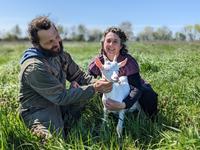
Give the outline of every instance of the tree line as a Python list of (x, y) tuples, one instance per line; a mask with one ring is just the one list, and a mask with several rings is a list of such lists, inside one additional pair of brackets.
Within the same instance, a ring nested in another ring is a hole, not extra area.
[[(128, 21), (124, 22), (122, 22), (118, 27), (125, 31), (128, 36), (130, 41), (199, 41), (200, 39), (200, 24), (191, 25), (187, 25), (183, 27), (180, 31), (174, 33), (166, 26), (164, 26), (156, 28), (149, 26), (144, 27), (144, 29), (136, 35), (134, 33), (133, 27), (131, 23)], [(61, 25), (57, 25), (57, 28), (61, 36), (64, 41), (100, 41), (103, 33), (103, 31), (97, 28), (95, 29), (90, 29), (85, 26), (86, 25), (80, 24), (79, 25), (70, 27), (65, 27)], [(20, 25), (15, 25), (13, 28), (8, 31), (4, 33), (0, 30), (0, 40), (5, 41), (26, 40), (28, 40), (28, 35), (22, 36), (22, 29), (18, 26)]]

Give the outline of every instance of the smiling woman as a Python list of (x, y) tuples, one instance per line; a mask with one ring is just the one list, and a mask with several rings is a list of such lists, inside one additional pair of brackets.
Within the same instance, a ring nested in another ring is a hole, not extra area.
[(105, 52), (109, 60), (110, 59), (112, 62), (115, 56), (118, 57), (120, 52), (120, 50), (122, 47), (121, 41), (119, 37), (119, 36), (112, 32), (109, 32), (105, 37), (103, 45)]
[[(157, 93), (151, 88), (150, 84), (143, 80), (140, 76), (139, 69), (140, 71), (139, 66), (136, 60), (129, 53), (128, 55), (128, 50), (126, 49), (126, 45), (125, 43), (128, 39), (124, 31), (123, 32), (120, 28), (114, 27), (110, 27), (104, 32), (103, 39), (101, 42), (101, 52), (100, 56), (96, 56), (103, 65), (107, 62), (104, 59), (105, 57), (111, 61), (115, 58), (118, 63), (124, 61), (122, 60), (127, 60), (127, 64), (120, 68), (119, 69), (119, 77), (122, 76), (127, 76), (129, 84), (132, 88), (130, 95), (126, 97), (123, 101), (118, 103), (114, 103), (108, 99), (106, 101), (109, 107), (108, 109), (110, 110), (127, 109), (131, 108), (135, 103), (137, 101), (139, 101), (139, 103), (144, 111), (147, 115), (148, 117), (153, 118), (157, 113)], [(93, 60), (89, 66), (89, 74), (93, 75), (94, 77), (101, 76), (103, 73), (95, 62)]]

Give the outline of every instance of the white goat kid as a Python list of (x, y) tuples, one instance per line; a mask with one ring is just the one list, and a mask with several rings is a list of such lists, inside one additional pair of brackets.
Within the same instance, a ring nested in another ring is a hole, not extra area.
[[(101, 70), (102, 76), (102, 77), (107, 79), (109, 81), (113, 82), (113, 84), (112, 91), (108, 93), (103, 93), (102, 101), (106, 101), (107, 99), (111, 99), (120, 102), (122, 102), (124, 98), (126, 98), (130, 92), (130, 85), (129, 87), (127, 76), (123, 76), (119, 77), (118, 75), (119, 71), (119, 68), (125, 66), (127, 62), (127, 58), (122, 61), (119, 63), (117, 63), (116, 58), (116, 56), (113, 61), (109, 61), (104, 55), (104, 66), (98, 58), (96, 58), (95, 63), (97, 67)], [(125, 109), (123, 109), (119, 111), (119, 117), (117, 127), (117, 132), (119, 139), (122, 135), (123, 125), (124, 121), (125, 111), (128, 111)], [(108, 115), (109, 112), (115, 112), (117, 111), (108, 111), (104, 105), (104, 121), (107, 121)], [(140, 110), (140, 108), (138, 102), (136, 102), (129, 110), (133, 111), (137, 109)]]

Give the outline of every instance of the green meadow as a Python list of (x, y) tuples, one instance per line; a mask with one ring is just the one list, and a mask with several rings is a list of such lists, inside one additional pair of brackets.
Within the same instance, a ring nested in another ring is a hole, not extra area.
[[(116, 132), (116, 119), (111, 116), (107, 128), (102, 128), (103, 107), (99, 95), (95, 95), (89, 102), (82, 114), (81, 120), (74, 124), (70, 131), (66, 140), (61, 139), (60, 137), (55, 135), (44, 144), (42, 144), (41, 139), (32, 134), (20, 119), (18, 112), (19, 103), (18, 100), (19, 82), (18, 84), (19, 62), (20, 58), (24, 50), (31, 45), (27, 43), (1, 43), (0, 44), (0, 149), (3, 150), (38, 150), (43, 149), (62, 150), (66, 149), (77, 150), (91, 150), (108, 149), (113, 150), (121, 148), (125, 150), (155, 149), (162, 150), (166, 149), (185, 150), (196, 150), (200, 149), (200, 43), (190, 43), (184, 42), (180, 43), (174, 42), (127, 43), (130, 54), (134, 56), (139, 64), (140, 68), (141, 76), (151, 84), (160, 97), (158, 102), (159, 112), (155, 122), (152, 122), (143, 114), (138, 117), (137, 114), (131, 113), (127, 114), (125, 120), (125, 126), (123, 136), (123, 142), (118, 140)], [(71, 43), (64, 43), (65, 50), (70, 53), (73, 59), (80, 65), (83, 70), (87, 71), (87, 67), (92, 58), (99, 53), (100, 43)]]

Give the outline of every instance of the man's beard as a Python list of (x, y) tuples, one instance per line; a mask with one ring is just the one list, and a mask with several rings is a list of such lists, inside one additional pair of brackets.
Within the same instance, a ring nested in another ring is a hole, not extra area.
[(40, 50), (41, 50), (46, 54), (53, 57), (57, 56), (63, 52), (63, 46), (62, 42), (63, 41), (59, 42), (60, 48), (59, 47), (58, 51), (54, 51), (54, 49), (53, 51), (54, 47), (51, 49), (47, 49), (43, 48), (40, 44), (38, 46)]

